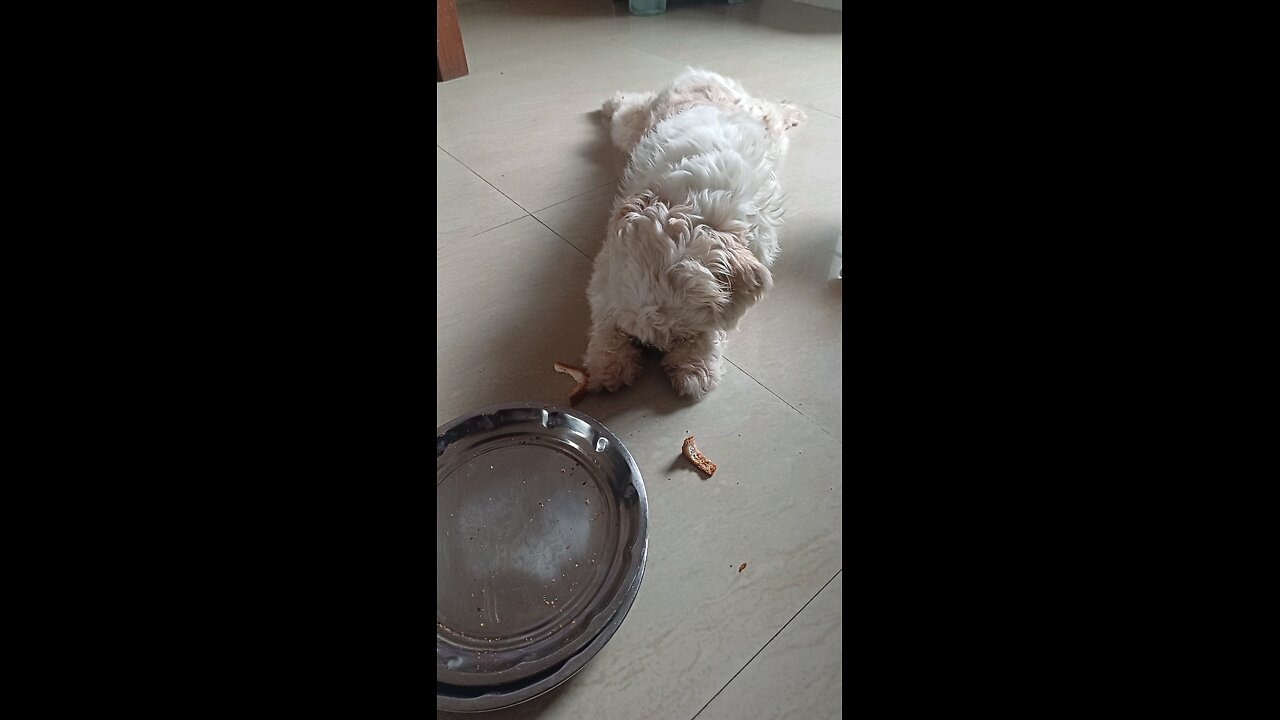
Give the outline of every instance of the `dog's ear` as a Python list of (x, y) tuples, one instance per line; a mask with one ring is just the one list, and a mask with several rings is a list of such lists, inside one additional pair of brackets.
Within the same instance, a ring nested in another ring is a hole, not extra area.
[(728, 291), (728, 301), (722, 308), (725, 328), (734, 329), (747, 310), (758, 302), (772, 287), (773, 282), (771, 272), (751, 251), (744, 240), (736, 235), (730, 235), (724, 247), (724, 264), (727, 271), (713, 271), (718, 280), (726, 286)]

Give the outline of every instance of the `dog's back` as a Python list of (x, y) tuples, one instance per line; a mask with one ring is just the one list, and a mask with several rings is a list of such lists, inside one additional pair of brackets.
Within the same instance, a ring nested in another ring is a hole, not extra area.
[(781, 223), (781, 191), (775, 172), (788, 146), (785, 131), (804, 116), (797, 109), (751, 97), (735, 82), (706, 71), (688, 70), (660, 93), (617, 93), (602, 108), (611, 123), (611, 139), (631, 156), (587, 293), (592, 313), (592, 332), (586, 356), (591, 389), (615, 389), (634, 380), (640, 356), (629, 341), (634, 338), (665, 351), (663, 362), (678, 393), (701, 398), (721, 377), (721, 352), (727, 333), (772, 285), (770, 266), (778, 251), (778, 228)]
[(687, 223), (685, 233), (699, 226), (736, 236), (749, 245), (754, 255), (768, 267), (778, 252), (777, 227), (780, 222), (781, 190), (774, 171), (776, 162), (769, 139), (761, 136), (760, 122), (734, 107), (701, 104), (660, 122), (637, 143), (622, 181), (615, 212), (645, 193), (651, 193), (675, 215), (678, 221)]

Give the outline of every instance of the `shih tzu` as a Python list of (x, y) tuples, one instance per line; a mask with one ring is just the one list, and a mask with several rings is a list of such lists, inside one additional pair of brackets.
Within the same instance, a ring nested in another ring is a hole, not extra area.
[(727, 333), (772, 286), (771, 265), (778, 251), (778, 233), (782, 217), (782, 196), (776, 172), (789, 144), (786, 132), (805, 118), (799, 107), (753, 98), (739, 83), (712, 72), (690, 68), (659, 92), (617, 93), (602, 105), (613, 144), (630, 156), (588, 289), (592, 326), (587, 351), (588, 390), (615, 390), (637, 378), (644, 347), (657, 348), (675, 391), (683, 397), (702, 398), (722, 376), (722, 352)]

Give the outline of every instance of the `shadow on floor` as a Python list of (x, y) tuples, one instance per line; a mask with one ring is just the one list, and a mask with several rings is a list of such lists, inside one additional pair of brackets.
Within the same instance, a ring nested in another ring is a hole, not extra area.
[[(604, 174), (615, 179), (621, 179), (626, 163), (626, 157), (623, 153), (613, 146), (609, 139), (609, 123), (600, 109), (596, 109), (585, 114), (598, 130), (592, 142), (582, 146), (580, 156), (591, 162)], [(602, 232), (606, 224), (607, 216), (601, 216), (598, 221)], [(608, 99), (601, 97), (601, 103)]]

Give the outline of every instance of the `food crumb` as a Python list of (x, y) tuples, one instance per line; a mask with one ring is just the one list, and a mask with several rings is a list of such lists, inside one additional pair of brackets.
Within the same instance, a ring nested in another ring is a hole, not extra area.
[(713, 475), (717, 469), (715, 464), (708, 460), (698, 449), (695, 444), (695, 438), (692, 436), (686, 437), (682, 445), (681, 454), (709, 477)]
[(743, 572), (746, 568), (748, 564), (744, 562), (738, 567), (738, 571), (739, 573)]

